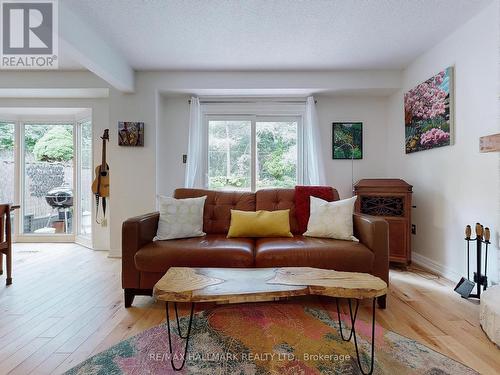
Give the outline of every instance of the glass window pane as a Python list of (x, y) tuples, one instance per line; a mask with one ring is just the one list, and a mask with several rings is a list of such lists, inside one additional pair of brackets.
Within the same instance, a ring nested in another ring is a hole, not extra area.
[[(2, 180), (0, 183), (0, 203), (17, 203), (15, 200), (14, 190), (15, 186), (15, 152), (14, 148), (15, 142), (15, 124), (11, 123), (0, 122), (0, 175)], [(11, 230), (14, 231), (14, 227), (13, 222), (14, 214), (12, 211), (11, 216)]]
[(0, 122), (0, 175), (2, 180), (0, 186), (0, 203), (14, 203), (15, 196), (14, 195), (14, 184), (15, 174), (14, 155), (15, 133), (15, 124), (11, 123)]
[(73, 140), (73, 126), (68, 124), (25, 124), (24, 131), (24, 198), (22, 206), (23, 214), (23, 233), (48, 234), (57, 234), (72, 233), (73, 199), (73, 157), (74, 153)]
[(251, 121), (241, 121), (227, 120), (225, 121), (209, 121), (209, 139), (208, 152), (209, 156), (208, 169), (209, 189), (215, 189), (240, 190), (251, 190)]
[(92, 197), (91, 186), (93, 177), (92, 162), (92, 125), (91, 121), (86, 121), (80, 124), (81, 133), (80, 146), (80, 158), (81, 162), (80, 179), (80, 189), (81, 193), (80, 202), (81, 206), (80, 219), (80, 227), (79, 234), (83, 236), (90, 237), (91, 233), (92, 215), (91, 213), (92, 209)]
[(287, 188), (294, 187), (297, 182), (297, 121), (265, 122), (259, 120), (256, 124), (257, 157), (256, 166), (256, 188), (278, 187)]

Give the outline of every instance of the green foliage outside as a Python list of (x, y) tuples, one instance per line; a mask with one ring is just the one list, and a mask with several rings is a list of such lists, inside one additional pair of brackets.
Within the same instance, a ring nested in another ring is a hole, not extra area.
[(69, 126), (54, 126), (40, 138), (37, 140), (33, 148), (33, 152), (37, 161), (56, 162), (70, 161), (73, 157), (73, 136)]
[(251, 135), (251, 123), (248, 121), (210, 121), (209, 130), (209, 187), (215, 189), (221, 189), (225, 188), (236, 189), (244, 189), (249, 187), (251, 183), (250, 161), (251, 147), (250, 143)]
[(0, 122), (0, 150), (13, 150), (14, 146), (14, 126), (13, 124)]
[(297, 159), (297, 147), (296, 149), (297, 136), (296, 123), (261, 123), (257, 130), (258, 148), (258, 176), (257, 187), (292, 187), (296, 185)]
[(34, 148), (37, 142), (51, 129), (51, 125), (40, 125), (29, 125), (25, 127), (24, 135), (25, 141), (25, 151), (28, 153), (34, 153)]
[[(209, 130), (209, 187), (213, 189), (251, 189), (251, 121), (210, 121)], [(256, 135), (256, 144), (257, 158), (256, 162), (257, 182), (257, 188), (270, 187), (292, 187), (296, 185), (297, 161), (297, 124), (293, 122), (257, 122)]]
[[(53, 139), (56, 143), (55, 147), (60, 145), (60, 142), (63, 142), (63, 145), (67, 145), (69, 140), (71, 144), (71, 153), (73, 146), (72, 133), (71, 126), (65, 125), (58, 126), (37, 124), (35, 125), (26, 125), (24, 131), (24, 145), (26, 153), (33, 153), (36, 145), (38, 141), (44, 138), (45, 143), (48, 139), (43, 137), (45, 136), (53, 130), (54, 132), (62, 135), (62, 137), (57, 137)], [(14, 149), (14, 144), (15, 138), (14, 134), (15, 130), (15, 125), (11, 123), (0, 122), (0, 150), (10, 151)], [(48, 159), (36, 159), (46, 161), (51, 160), (55, 160), (59, 161), (64, 160), (70, 160), (71, 158), (67, 159), (67, 148), (61, 160), (59, 155), (54, 158), (51, 157), (55, 155), (47, 155)]]

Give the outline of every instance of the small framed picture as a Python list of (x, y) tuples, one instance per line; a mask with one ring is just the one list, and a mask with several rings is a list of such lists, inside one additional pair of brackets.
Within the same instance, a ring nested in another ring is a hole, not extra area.
[(363, 122), (332, 122), (332, 159), (363, 159)]
[(118, 122), (118, 142), (119, 146), (144, 146), (144, 122)]

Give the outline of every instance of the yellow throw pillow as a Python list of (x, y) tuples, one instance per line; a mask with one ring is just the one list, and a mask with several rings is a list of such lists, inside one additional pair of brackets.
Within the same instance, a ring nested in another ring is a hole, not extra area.
[(235, 237), (293, 237), (292, 233), (290, 232), (289, 209), (285, 210), (269, 211), (259, 210), (261, 211), (249, 211), (231, 210), (231, 221), (229, 230), (227, 236), (228, 238)]

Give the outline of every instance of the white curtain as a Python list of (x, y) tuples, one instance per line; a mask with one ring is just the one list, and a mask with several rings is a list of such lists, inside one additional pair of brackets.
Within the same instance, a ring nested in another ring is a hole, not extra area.
[(303, 127), (304, 150), (303, 155), (303, 181), (305, 185), (326, 185), (321, 142), (321, 138), (317, 114), (315, 101), (313, 96), (307, 97), (305, 115)]
[(204, 167), (204, 151), (203, 142), (204, 136), (201, 112), (201, 108), (199, 98), (195, 97), (191, 97), (190, 106), (189, 131), (187, 162), (185, 177), (185, 188), (205, 188)]

